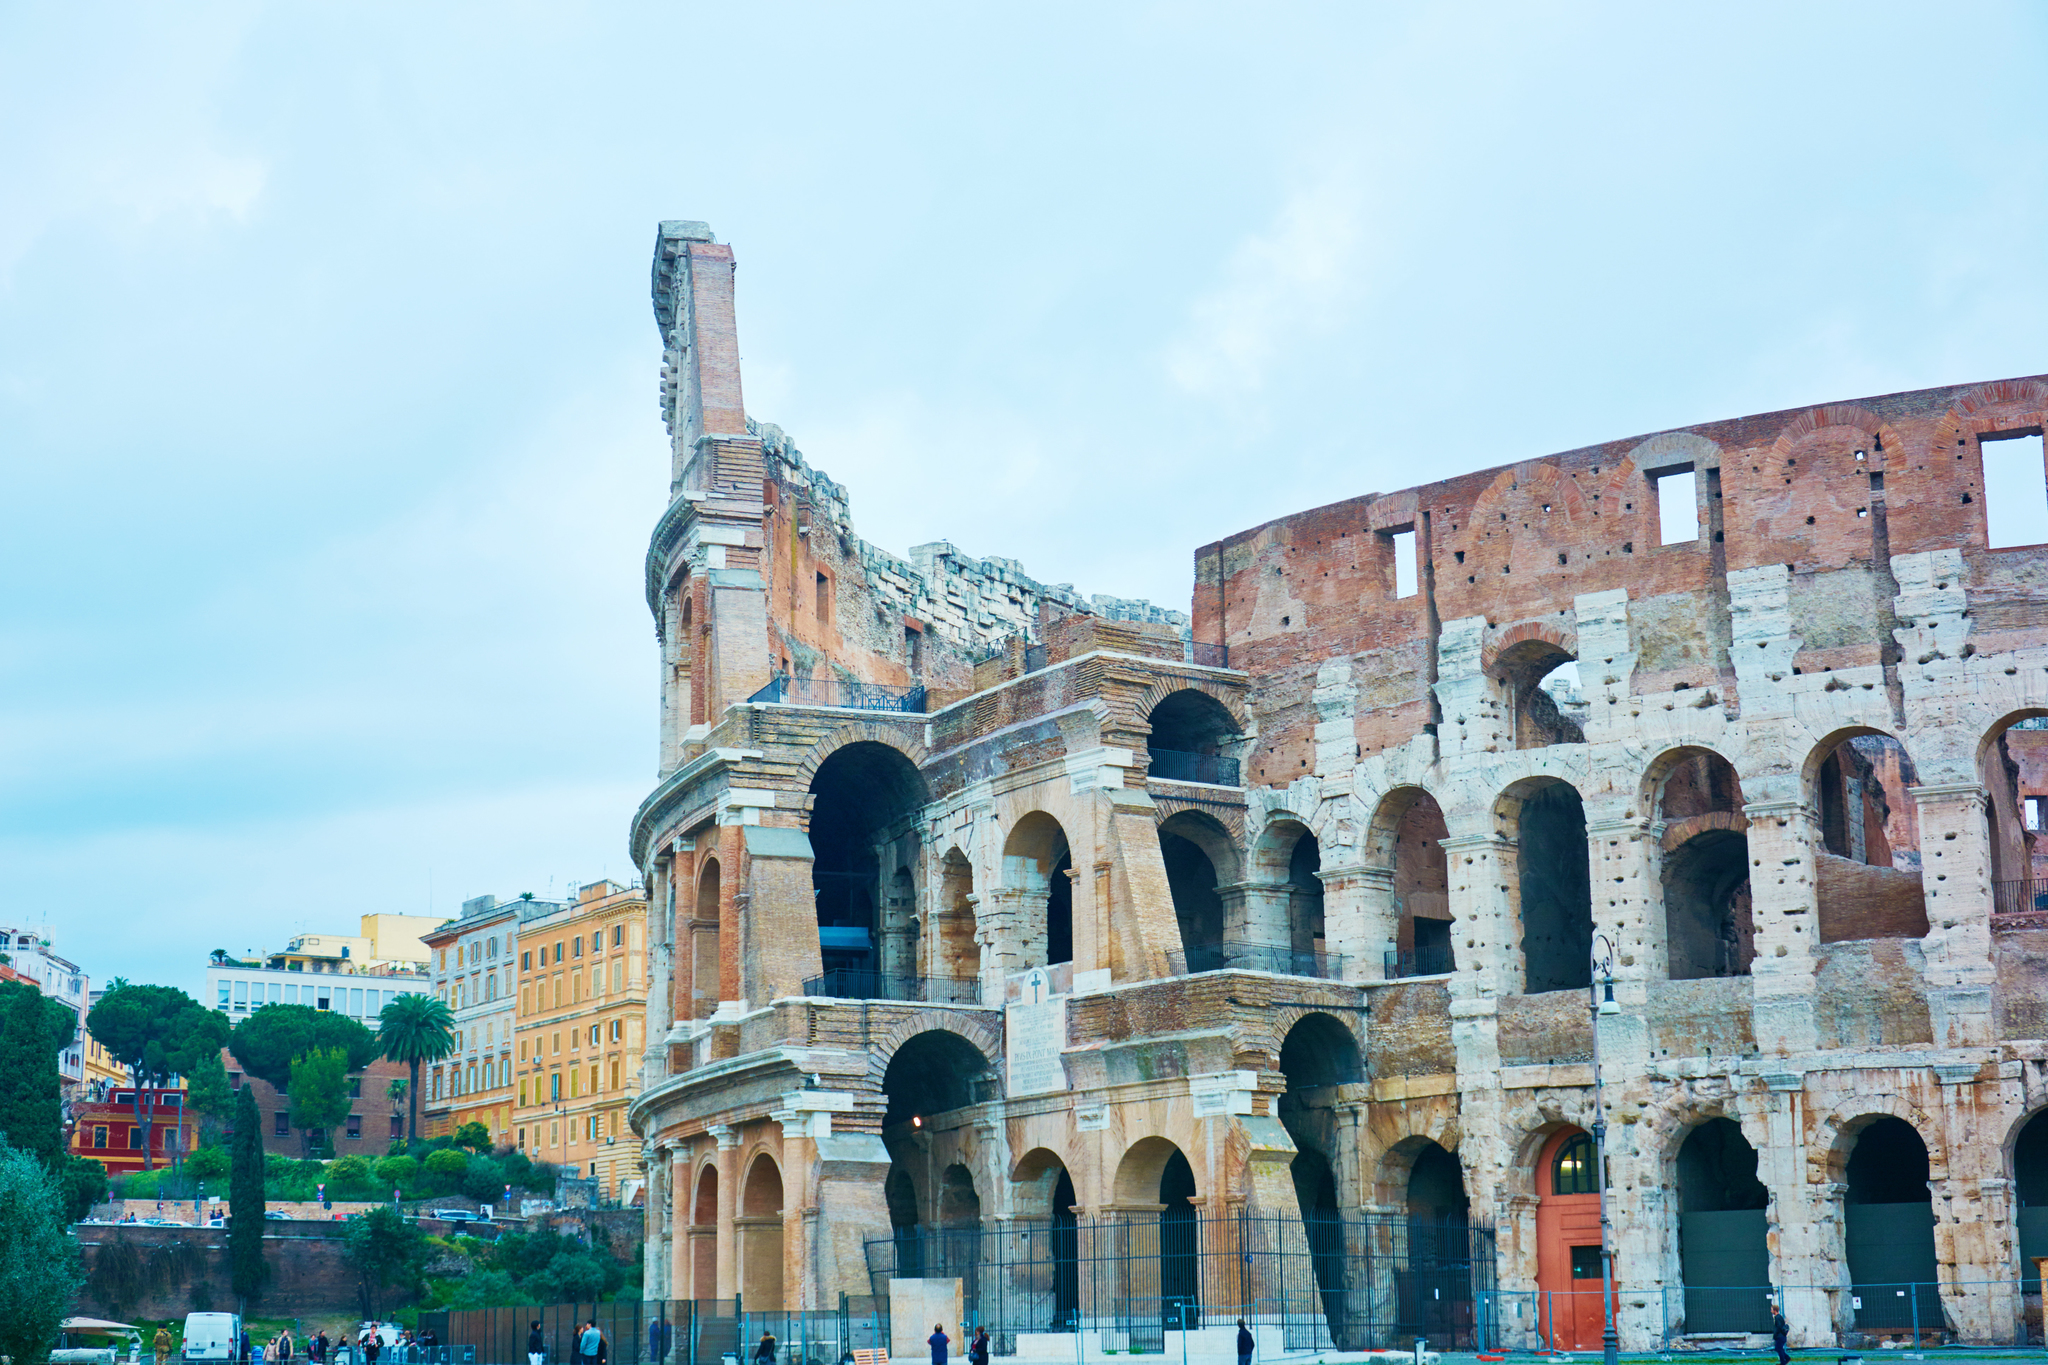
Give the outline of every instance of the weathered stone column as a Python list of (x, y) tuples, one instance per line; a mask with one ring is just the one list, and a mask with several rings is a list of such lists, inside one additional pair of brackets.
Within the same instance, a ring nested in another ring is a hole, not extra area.
[(718, 1171), (717, 1212), (716, 1296), (727, 1299), (739, 1292), (738, 1230), (736, 1226), (736, 1212), (738, 1207), (739, 1159), (739, 1133), (726, 1125), (712, 1125), (705, 1130), (716, 1141)]
[(644, 1203), (646, 1214), (643, 1225), (643, 1264), (646, 1268), (643, 1289), (643, 1301), (659, 1301), (672, 1297), (669, 1290), (673, 1225), (668, 1193), (667, 1148), (650, 1141), (642, 1144), (643, 1165), (647, 1173)]
[(983, 1001), (1000, 1002), (1003, 983), (1010, 973), (1024, 970), (1027, 964), (1042, 959), (1045, 949), (1045, 893), (1044, 889), (1001, 887), (988, 892), (977, 914), (976, 937), (982, 948), (980, 957)]
[(1614, 973), (1618, 1001), (1631, 1011), (1647, 1004), (1649, 982), (1669, 979), (1669, 969), (1661, 878), (1661, 826), (1637, 817), (1589, 821), (1588, 834), (1594, 928), (1615, 946)]
[(1813, 846), (1817, 827), (1810, 807), (1797, 797), (1750, 802), (1743, 810), (1750, 823), (1747, 835), (1750, 860), (1755, 952), (1751, 973), (1755, 1039), (1760, 1053), (1794, 1055), (1813, 1051), (1818, 1045), (1814, 1013), (1815, 953), (1818, 937), (1817, 884)]
[(1518, 900), (1517, 844), (1492, 834), (1455, 835), (1440, 841), (1446, 855), (1457, 977), (1475, 998), (1521, 994), (1525, 977)]
[(1325, 868), (1317, 873), (1324, 886), (1325, 943), (1328, 950), (1343, 957), (1341, 978), (1348, 981), (1375, 981), (1385, 979), (1385, 952), (1396, 940), (1398, 921), (1392, 869), (1354, 865)]
[(1909, 789), (1917, 805), (1923, 891), (1929, 931), (1925, 939), (1927, 996), (1935, 1047), (1985, 1046), (1994, 1042), (1996, 970), (1993, 962), (1991, 856), (1987, 822), (1988, 794), (1979, 782), (1917, 786)]
[[(673, 969), (673, 928), (675, 921), (674, 865), (673, 854), (655, 860), (649, 874), (648, 913), (648, 990), (645, 1011), (645, 1031), (642, 1061), (642, 1091), (659, 1083), (667, 1074), (666, 1039), (673, 1020), (672, 997)], [(653, 1178), (650, 1172), (650, 1196)]]

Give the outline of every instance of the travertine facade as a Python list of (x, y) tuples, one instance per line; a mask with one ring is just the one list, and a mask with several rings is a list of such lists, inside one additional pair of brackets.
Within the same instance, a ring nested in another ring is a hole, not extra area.
[[(653, 982), (644, 1091), (631, 1111), (650, 1163), (649, 1296), (824, 1307), (870, 1288), (868, 1244), (926, 1229), (1195, 1217), (1388, 1216), (1495, 1231), (1494, 1328), (1512, 1345), (1534, 1339), (1514, 1297), (1585, 1287), (1598, 1201), (1577, 1137), (1596, 1123), (1591, 1061), (1599, 1027), (1622, 1344), (1642, 1349), (1673, 1333), (1752, 1329), (1764, 1285), (1779, 1288), (1798, 1343), (1889, 1330), (1861, 1289), (1924, 1281), (1922, 1325), (1967, 1340), (2011, 1339), (2022, 1328), (2021, 1249), (2048, 1194), (2048, 1092), (2048, 913), (2037, 909), (2026, 805), (2043, 766), (2018, 722), (2048, 714), (2048, 555), (1986, 546), (1980, 447), (2048, 420), (2048, 379), (2004, 380), (1750, 417), (1544, 457), (1286, 517), (1196, 552), (1192, 619), (1076, 595), (982, 567), (972, 577), (888, 558), (853, 537), (843, 494), (743, 412), (729, 252), (699, 224), (664, 224), (654, 269), (675, 486), (648, 557), (648, 591), (664, 647), (662, 779), (633, 822), (632, 851), (649, 884)], [(1563, 1346), (1598, 1342), (1598, 1284), (1550, 1315), (1541, 1331)], [(1575, 660), (1578, 702), (1560, 704), (1544, 677)], [(820, 685), (748, 701), (782, 673)]]

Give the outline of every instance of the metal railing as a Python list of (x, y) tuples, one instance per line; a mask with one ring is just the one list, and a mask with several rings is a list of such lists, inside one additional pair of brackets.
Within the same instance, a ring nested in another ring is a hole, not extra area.
[(997, 1354), (1016, 1354), (1018, 1334), (1098, 1332), (1102, 1351), (1137, 1354), (1163, 1351), (1167, 1331), (1230, 1330), (1240, 1317), (1261, 1328), (1279, 1328), (1291, 1352), (1401, 1347), (1418, 1335), (1438, 1344), (1468, 1349), (1492, 1343), (1480, 1333), (1475, 1296), (1493, 1288), (1494, 1247), (1491, 1229), (1412, 1222), (1408, 1217), (1337, 1212), (1333, 1208), (1307, 1217), (1257, 1216), (1211, 1219), (1164, 1215), (1091, 1219), (1007, 1221), (998, 1229), (900, 1230), (894, 1238), (866, 1243), (872, 1293), (882, 1299), (894, 1276), (960, 1278), (967, 1323), (989, 1328)]
[(926, 708), (926, 688), (922, 685), (903, 687), (828, 679), (802, 679), (778, 675), (747, 699), (752, 703), (816, 706), (863, 710), (922, 714)]
[(1384, 955), (1385, 978), (1392, 980), (1415, 977), (1450, 974), (1456, 971), (1454, 953), (1449, 943), (1408, 950), (1387, 950)]
[(2004, 915), (2048, 911), (2048, 879), (2022, 879), (1993, 882), (1994, 914)]
[(808, 1311), (748, 1311), (739, 1297), (713, 1300), (623, 1300), (603, 1303), (446, 1310), (421, 1314), (421, 1327), (431, 1326), (442, 1340), (461, 1345), (440, 1349), (471, 1352), (467, 1364), (458, 1354), (454, 1365), (527, 1365), (529, 1323), (542, 1322), (543, 1358), (550, 1365), (576, 1361), (575, 1336), (580, 1325), (594, 1316), (605, 1337), (609, 1365), (718, 1365), (729, 1357), (754, 1364), (764, 1335), (773, 1337), (773, 1365), (826, 1365), (847, 1359), (855, 1349), (889, 1348), (887, 1303), (841, 1295), (840, 1308)]
[(1191, 974), (1228, 970), (1240, 970), (1330, 980), (1342, 979), (1345, 958), (1341, 954), (1297, 950), (1285, 945), (1273, 945), (1234, 941), (1225, 941), (1214, 944), (1198, 944), (1167, 953), (1175, 974)]
[(981, 1002), (981, 982), (976, 978), (922, 977), (889, 975), (866, 970), (841, 968), (826, 971), (822, 975), (804, 980), (803, 991), (806, 996), (842, 999), (910, 1001), (940, 1004), (975, 1005)]
[(1242, 785), (1239, 760), (1221, 756), (1155, 748), (1149, 750), (1149, 777), (1235, 787)]
[(1184, 653), (1184, 660), (1197, 665), (1215, 667), (1229, 667), (1228, 645), (1195, 641), (1188, 641)]

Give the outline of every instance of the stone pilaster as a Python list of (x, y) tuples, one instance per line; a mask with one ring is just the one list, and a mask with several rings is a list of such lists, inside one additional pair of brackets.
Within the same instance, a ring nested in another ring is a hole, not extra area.
[(1751, 975), (1755, 1039), (1761, 1053), (1787, 1055), (1811, 1052), (1817, 1045), (1815, 1009), (1815, 951), (1819, 935), (1814, 847), (1816, 826), (1811, 810), (1799, 799), (1751, 802), (1743, 810), (1750, 823), (1747, 835), (1750, 860), (1755, 952)]
[(1929, 931), (1925, 941), (1928, 1003), (1936, 1047), (1986, 1046), (1994, 1040), (1996, 971), (1993, 963), (1991, 857), (1987, 820), (1988, 794), (1979, 782), (1916, 786), (1909, 790), (1917, 806), (1923, 888)]

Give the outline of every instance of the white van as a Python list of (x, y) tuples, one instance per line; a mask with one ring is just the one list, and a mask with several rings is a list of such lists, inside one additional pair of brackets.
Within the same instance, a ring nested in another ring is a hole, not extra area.
[(220, 1312), (192, 1312), (185, 1319), (181, 1357), (188, 1362), (230, 1362), (235, 1360), (243, 1323), (237, 1314)]

